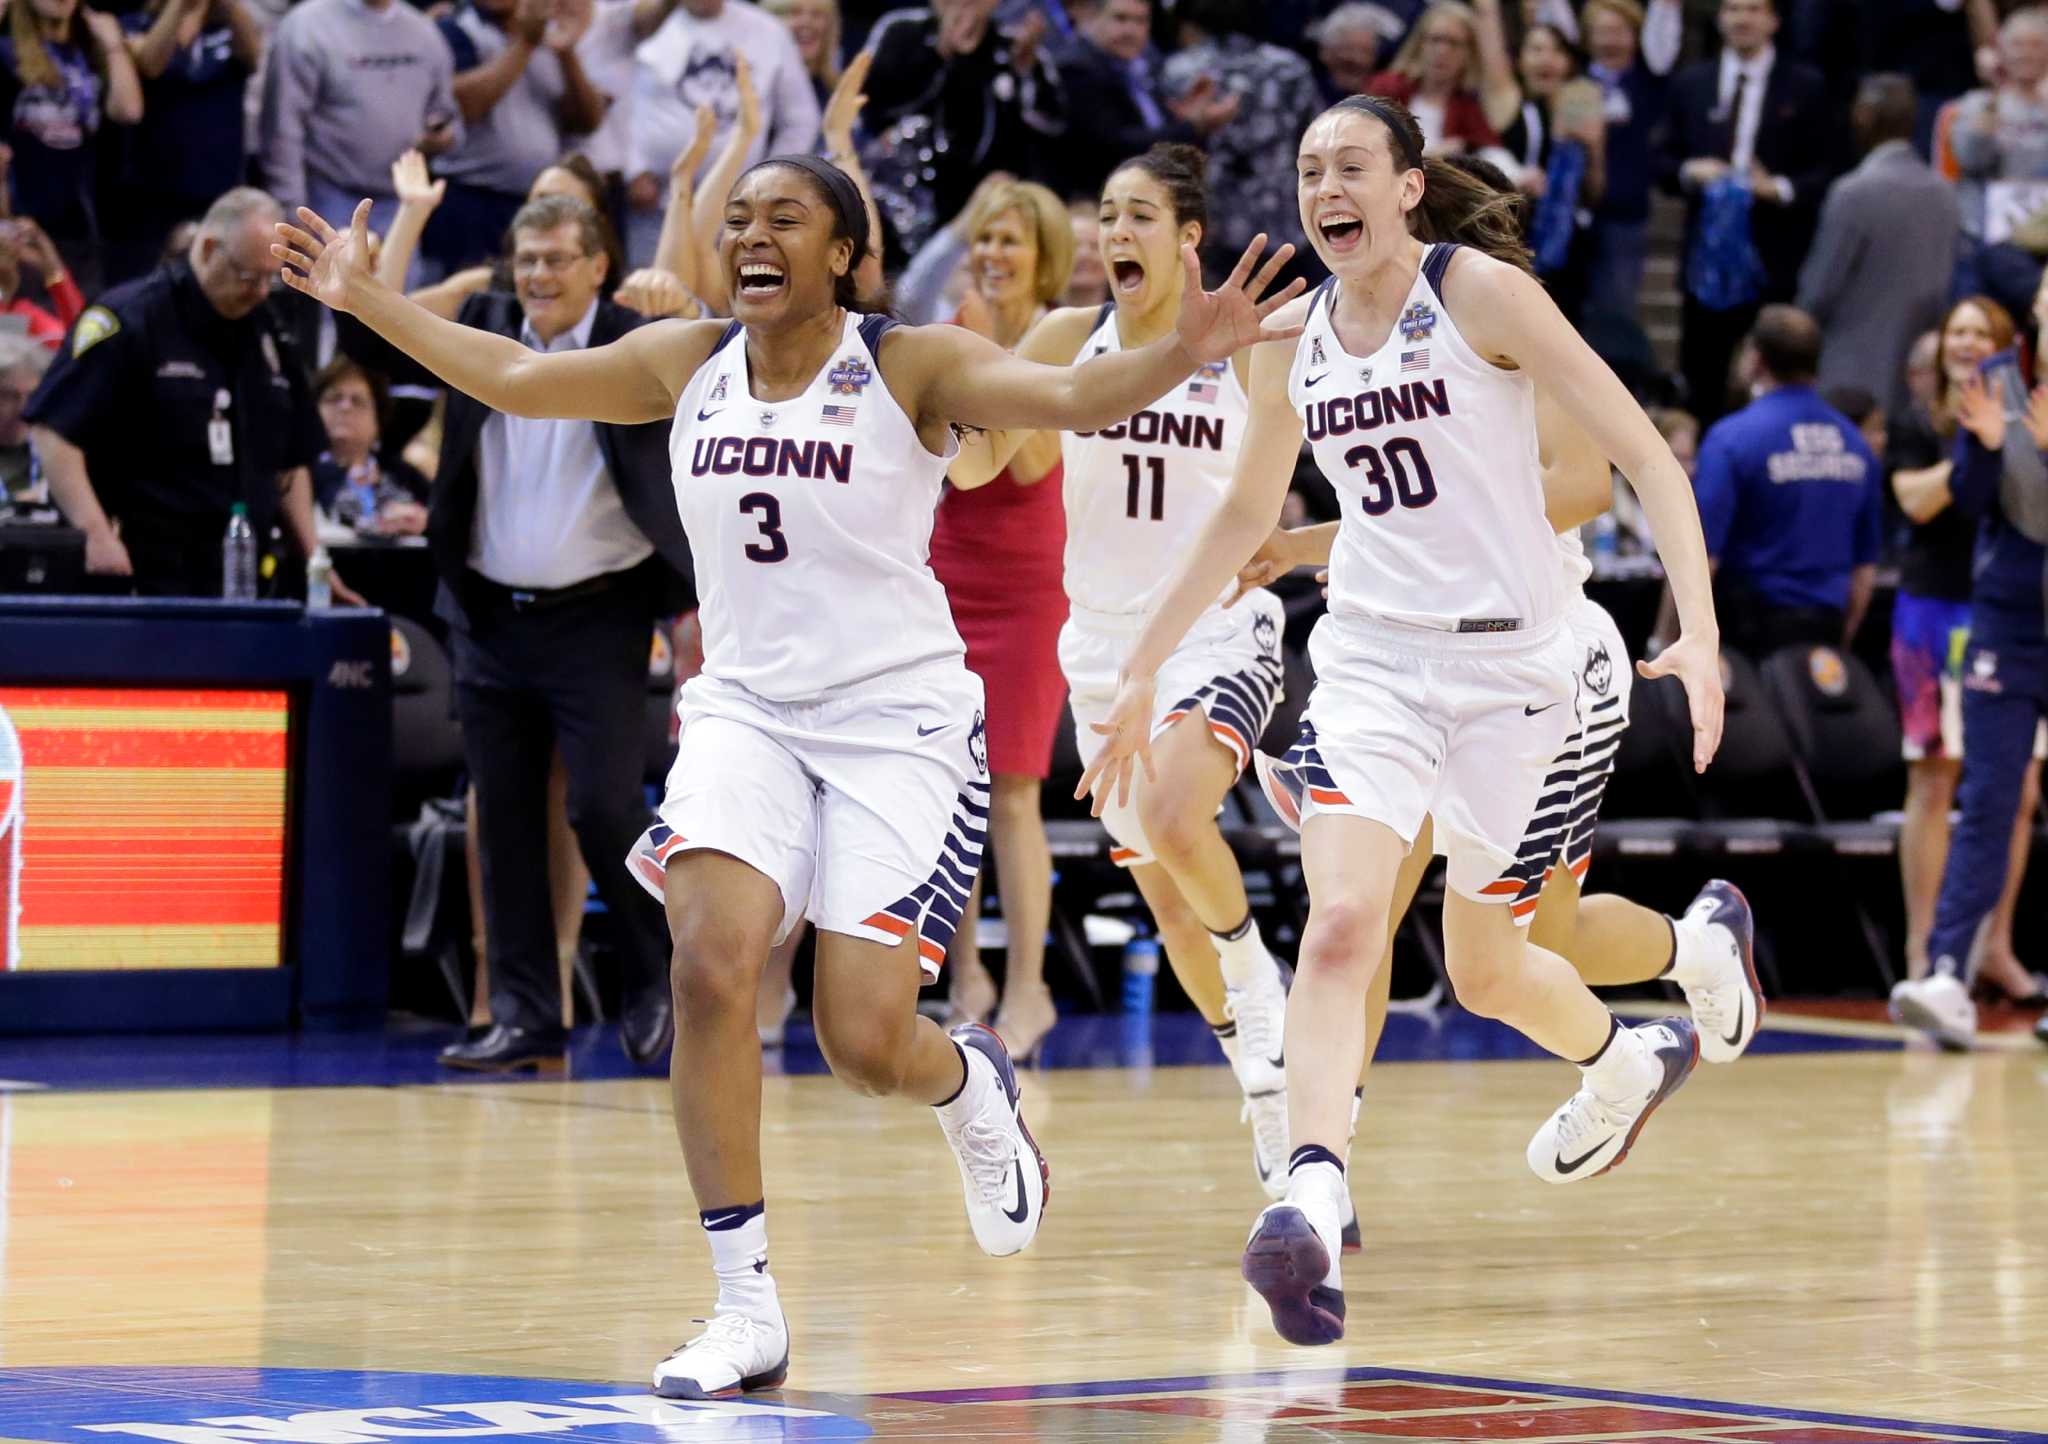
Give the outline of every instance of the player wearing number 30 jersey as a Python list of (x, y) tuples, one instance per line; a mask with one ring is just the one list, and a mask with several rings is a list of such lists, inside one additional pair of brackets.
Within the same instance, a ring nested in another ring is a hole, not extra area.
[(1301, 220), (1333, 281), (1283, 314), (1306, 325), (1299, 339), (1255, 347), (1250, 360), (1249, 423), (1231, 488), (1130, 653), (1103, 751), (1085, 778), (1102, 795), (1123, 785), (1147, 747), (1157, 672), (1182, 635), (1272, 531), (1303, 439), (1343, 500), (1329, 611), (1310, 644), (1317, 675), (1294, 758), (1305, 784), (1301, 855), (1311, 903), (1285, 1028), (1292, 1151), (1287, 1196), (1259, 1215), (1241, 1264), (1285, 1339), (1313, 1345), (1343, 1336), (1344, 1300), (1337, 1265), (1354, 1078), (1363, 1057), (1363, 1002), (1382, 958), (1397, 872), (1427, 816), (1449, 865), (1444, 924), (1446, 970), (1464, 1007), (1503, 1020), (1583, 1070), (1581, 1089), (1540, 1128), (1528, 1156), (1558, 1182), (1593, 1176), (1621, 1161), (1651, 1111), (1683, 1081), (1698, 1058), (1696, 1032), (1682, 1018), (1624, 1030), (1562, 957), (1530, 944), (1514, 907), (1539, 848), (1544, 783), (1575, 724), (1575, 680), (1583, 661), (1562, 624), (1559, 557), (1545, 517), (1530, 374), (1634, 484), (1656, 531), (1685, 631), (1651, 671), (1679, 675), (1694, 710), (1696, 766), (1705, 767), (1719, 740), (1721, 698), (1709, 572), (1690, 486), (1654, 427), (1540, 288), (1514, 239), (1489, 251), (1425, 245), (1415, 234), (1459, 234), (1448, 214), (1513, 228), (1512, 202), (1442, 160), (1426, 160), (1414, 116), (1393, 102), (1353, 96), (1315, 120), (1298, 148)]
[(819, 928), (815, 1011), (821, 1048), (836, 1074), (863, 1093), (899, 1095), (933, 1105), (962, 1177), (973, 1235), (990, 1254), (1015, 1254), (1034, 1239), (1050, 1185), (1045, 1163), (1019, 1116), (1017, 1076), (999, 1039), (977, 1024), (947, 1034), (915, 1012), (917, 989), (936, 970), (977, 869), (988, 792), (979, 689), (926, 558), (933, 514), (956, 426), (1094, 430), (1113, 424), (1246, 345), (1291, 334), (1261, 324), (1297, 287), (1259, 304), (1289, 248), (1249, 280), (1263, 237), (1218, 292), (1189, 291), (1156, 344), (1072, 368), (1030, 365), (961, 327), (902, 327), (862, 314), (853, 279), (872, 227), (854, 182), (815, 157), (766, 160), (741, 176), (728, 196), (718, 244), (735, 323), (658, 321), (606, 346), (547, 354), (440, 319), (374, 280), (364, 201), (344, 234), (304, 209), (273, 246), (289, 283), (362, 322), (495, 411), (632, 424), (671, 417), (674, 476), (703, 602), (707, 668), (684, 692), (680, 749), (660, 816), (630, 861), (669, 911), (678, 1016), (671, 1085), (678, 1133), (719, 1285), (709, 1328), (655, 1366), (654, 1387), (665, 1396), (696, 1397), (778, 1386), (788, 1373), (789, 1336), (768, 1258), (760, 1150), (760, 1054), (753, 1021), (760, 972), (772, 942), (808, 915)]

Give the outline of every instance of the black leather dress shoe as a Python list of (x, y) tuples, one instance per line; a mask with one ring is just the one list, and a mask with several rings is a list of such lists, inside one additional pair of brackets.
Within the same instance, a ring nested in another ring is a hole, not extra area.
[(667, 1061), (674, 1039), (673, 1005), (670, 995), (665, 991), (627, 1009), (621, 1019), (620, 1032), (622, 1047), (626, 1057), (637, 1066), (647, 1066)]
[(439, 1062), (445, 1066), (485, 1072), (509, 1071), (524, 1068), (559, 1069), (566, 1065), (567, 1035), (559, 1030), (542, 1032), (512, 1027), (494, 1025), (478, 1034), (474, 1033), (440, 1051)]

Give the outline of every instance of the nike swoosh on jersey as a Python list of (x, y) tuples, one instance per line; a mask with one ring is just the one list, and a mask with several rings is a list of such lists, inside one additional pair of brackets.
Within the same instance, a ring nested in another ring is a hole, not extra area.
[(1529, 706), (1525, 703), (1525, 716), (1535, 716), (1552, 709), (1561, 704), (1557, 703), (1552, 703), (1540, 708)]
[(724, 408), (719, 408), (711, 411), (700, 410), (697, 414), (697, 418), (700, 422), (708, 420), (721, 413)]
[(928, 737), (946, 729), (953, 725), (952, 723), (945, 723), (929, 727), (920, 724), (916, 729), (918, 737)]
[(1304, 384), (1305, 388), (1312, 388), (1320, 383), (1320, 381), (1327, 377), (1329, 373), (1327, 371), (1313, 377), (1304, 377)]

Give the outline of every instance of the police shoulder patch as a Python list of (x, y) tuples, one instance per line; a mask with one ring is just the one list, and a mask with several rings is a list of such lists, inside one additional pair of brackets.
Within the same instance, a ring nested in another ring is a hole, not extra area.
[(93, 347), (122, 329), (120, 320), (112, 311), (101, 305), (92, 305), (82, 313), (73, 330), (71, 349), (74, 359), (80, 357)]

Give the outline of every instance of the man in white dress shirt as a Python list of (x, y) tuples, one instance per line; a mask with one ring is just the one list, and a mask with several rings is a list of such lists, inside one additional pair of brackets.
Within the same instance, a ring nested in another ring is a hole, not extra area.
[(1718, 59), (1690, 65), (1675, 77), (1658, 155), (1663, 184), (1684, 194), (1688, 202), (1687, 257), (1691, 256), (1703, 207), (1727, 182), (1747, 188), (1750, 200), (1749, 231), (1761, 269), (1753, 297), (1733, 305), (1710, 305), (1686, 285), (1680, 360), (1690, 394), (1690, 409), (1708, 424), (1745, 399), (1728, 396), (1730, 361), (1763, 304), (1792, 300), (1826, 183), (1847, 160), (1847, 126), (1828, 112), (1824, 79), (1819, 72), (1779, 55), (1773, 43), (1780, 22), (1773, 0), (1720, 0), (1718, 24), (1724, 47)]

